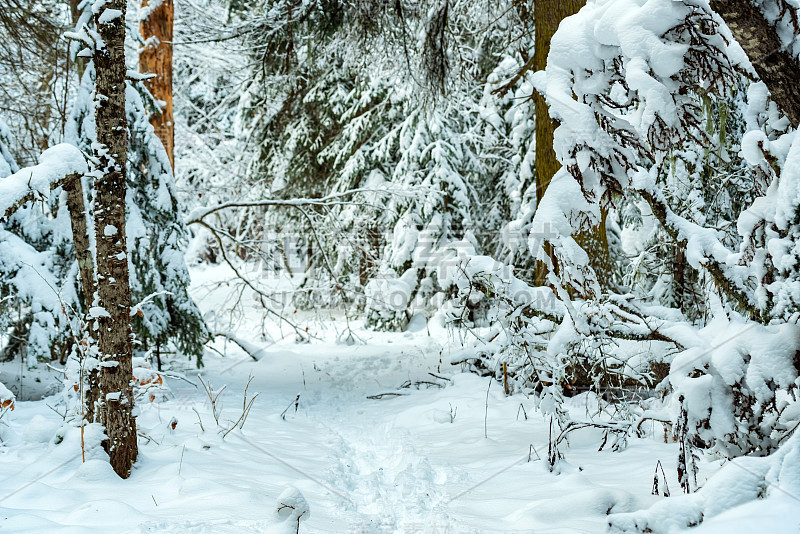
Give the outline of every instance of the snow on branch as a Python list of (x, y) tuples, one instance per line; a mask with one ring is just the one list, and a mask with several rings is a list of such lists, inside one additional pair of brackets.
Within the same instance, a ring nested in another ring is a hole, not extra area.
[(255, 361), (259, 361), (266, 353), (266, 347), (261, 347), (238, 336), (231, 332), (216, 332), (213, 337), (223, 337), (227, 341), (231, 341), (237, 345)]
[(88, 167), (81, 151), (72, 145), (62, 143), (45, 150), (40, 156), (38, 165), (25, 168), (0, 181), (0, 210), (3, 220), (7, 219), (17, 210), (28, 201), (48, 198), (50, 191), (88, 172)]
[[(622, 0), (617, 2), (606, 0), (587, 5), (579, 14), (565, 21), (554, 37), (546, 71), (535, 74), (537, 89), (545, 94), (553, 117), (561, 121), (555, 133), (555, 150), (565, 169), (554, 178), (543, 199), (533, 224), (547, 222), (557, 231), (548, 241), (555, 247), (556, 260), (563, 268), (560, 276), (577, 289), (598, 290), (586, 255), (571, 237), (582, 219), (597, 225), (602, 211), (627, 193), (636, 191), (646, 202), (670, 238), (686, 253), (689, 265), (697, 271), (707, 271), (724, 294), (757, 321), (763, 314), (753, 296), (754, 279), (735, 251), (723, 244), (721, 232), (683, 218), (670, 206), (661, 190), (665, 187), (664, 176), (669, 163), (682, 156), (675, 149), (686, 144), (707, 148), (716, 144), (707, 130), (702, 95), (714, 94), (721, 98), (729, 95), (742, 73), (749, 70), (750, 62), (706, 4), (696, 1), (685, 2)], [(532, 252), (542, 254), (541, 246)], [(577, 198), (582, 192), (585, 203)]]
[(637, 190), (648, 204), (656, 218), (670, 237), (677, 243), (680, 248), (688, 251), (688, 259), (693, 268), (698, 269), (702, 266), (709, 272), (717, 285), (726, 295), (732, 299), (755, 320), (762, 320), (762, 315), (744, 282), (748, 275), (746, 266), (729, 265), (726, 259), (733, 256), (721, 243), (714, 229), (701, 227), (674, 213), (658, 191), (650, 191), (643, 188)]

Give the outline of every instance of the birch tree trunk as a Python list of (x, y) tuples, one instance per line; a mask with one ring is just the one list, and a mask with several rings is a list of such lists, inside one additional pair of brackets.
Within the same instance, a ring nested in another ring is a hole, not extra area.
[(126, 0), (108, 0), (95, 16), (95, 22), (103, 43), (95, 48), (94, 59), (96, 74), (96, 123), (98, 147), (94, 150), (102, 176), (94, 179), (95, 205), (94, 209), (97, 255), (97, 307), (92, 310), (98, 318), (98, 336), (101, 365), (98, 377), (100, 396), (96, 406), (95, 417), (105, 428), (107, 438), (104, 444), (114, 470), (121, 478), (127, 478), (138, 453), (137, 446), (136, 423), (133, 416), (131, 327), (130, 320), (130, 294), (125, 223), (127, 128), (125, 109), (126, 69), (124, 45)]
[[(162, 0), (151, 12), (148, 8), (144, 11), (145, 15), (140, 22), (140, 33), (146, 44), (139, 55), (139, 68), (142, 73), (154, 74), (156, 76), (144, 82), (155, 99), (164, 103), (160, 114), (155, 113), (150, 117), (150, 121), (166, 150), (174, 170), (174, 127), (173, 118), (172, 49), (174, 14), (173, 0)], [(142, 0), (141, 6), (144, 10), (150, 4), (154, 5), (160, 0)]]

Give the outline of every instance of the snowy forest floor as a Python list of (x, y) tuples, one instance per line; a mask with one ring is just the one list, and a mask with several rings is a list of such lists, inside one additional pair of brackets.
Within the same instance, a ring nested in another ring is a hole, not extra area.
[[(222, 387), (220, 424), (215, 423), (208, 397), (191, 367), (180, 370), (189, 380), (167, 380), (172, 393), (168, 399), (139, 405), (140, 455), (130, 480), (118, 480), (98, 450), (89, 451), (82, 465), (79, 429), (65, 425), (55, 411), (56, 397), (17, 403), (17, 409), (4, 417), (0, 450), (0, 532), (294, 532), (293, 526), (275, 524), (276, 499), (289, 486), (299, 489), (311, 509), (299, 532), (354, 533), (466, 533), (470, 532), (597, 533), (606, 531), (608, 513), (632, 511), (664, 498), (650, 495), (656, 461), (662, 461), (672, 493), (680, 492), (675, 475), (676, 445), (666, 443), (660, 426), (643, 439), (632, 438), (624, 451), (598, 450), (603, 434), (594, 428), (573, 432), (555, 474), (546, 469), (549, 418), (537, 410), (533, 400), (521, 394), (505, 396), (502, 386), (448, 365), (450, 352), (458, 348), (445, 331), (416, 318), (405, 333), (374, 333), (352, 325), (364, 343), (349, 345), (335, 341), (343, 321), (318, 323), (321, 341), (297, 345), (290, 336), (274, 343), (260, 341), (261, 313), (255, 310), (237, 318), (236, 335), (262, 350), (256, 363), (233, 343), (219, 339), (215, 346), (224, 356), (207, 351), (201, 377), (217, 390)], [(780, 501), (745, 514), (732, 510), (703, 525), (703, 532), (797, 532), (797, 526), (774, 516), (798, 512), (797, 504)], [(221, 268), (195, 272), (194, 293), (204, 311), (219, 309), (230, 295)], [(249, 396), (259, 393), (243, 429), (220, 435), (242, 414), (242, 395), (250, 377)], [(574, 419), (586, 420), (592, 399), (585, 394), (569, 400)], [(718, 468), (716, 463), (703, 463), (701, 480)], [(378, 399), (366, 398), (385, 393), (398, 393)], [(400, 386), (423, 381), (418, 388)]]

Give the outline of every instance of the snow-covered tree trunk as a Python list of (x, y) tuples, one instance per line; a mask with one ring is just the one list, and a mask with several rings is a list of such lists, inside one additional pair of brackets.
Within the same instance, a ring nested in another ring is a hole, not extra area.
[(127, 123), (125, 106), (126, 70), (124, 45), (126, 0), (109, 0), (94, 17), (102, 42), (95, 47), (94, 62), (96, 73), (96, 119), (97, 141), (96, 155), (101, 175), (95, 179), (95, 222), (97, 257), (97, 298), (90, 310), (98, 319), (98, 337), (101, 360), (98, 381), (101, 395), (94, 416), (104, 425), (107, 438), (104, 444), (114, 471), (126, 479), (137, 456), (136, 422), (133, 416), (131, 323), (130, 318), (130, 293), (125, 219), (127, 136)]
[[(576, 13), (584, 4), (584, 0), (538, 0), (534, 5), (535, 47), (533, 66), (534, 71), (544, 71), (547, 65), (547, 58), (550, 51), (550, 42), (563, 19)], [(535, 105), (536, 129), (536, 165), (537, 203), (541, 199), (554, 174), (561, 166), (556, 156), (553, 146), (553, 136), (557, 124), (550, 116), (545, 98), (536, 91), (533, 96)]]
[[(545, 71), (550, 50), (550, 42), (563, 19), (578, 12), (585, 3), (585, 0), (537, 0), (534, 5), (535, 49), (533, 60), (533, 71)], [(535, 92), (534, 97), (536, 124), (535, 148), (536, 152), (535, 169), (537, 206), (551, 180), (561, 165), (556, 156), (553, 146), (553, 138), (557, 123), (550, 117), (547, 104), (543, 96)], [(605, 216), (599, 225), (586, 229), (577, 235), (576, 239), (589, 255), (592, 265), (599, 274), (598, 278), (605, 281), (610, 279), (610, 266), (605, 224)], [(536, 285), (545, 285), (547, 271), (543, 262), (537, 262), (536, 275)], [(547, 232), (548, 228), (535, 228), (535, 232)], [(547, 244), (551, 258), (552, 252)]]
[[(797, 82), (800, 77), (800, 66), (781, 42), (777, 29), (768, 22), (760, 10), (749, 0), (711, 0), (710, 6), (725, 22), (738, 42), (743, 48), (757, 73), (769, 90), (774, 101), (790, 120), (793, 126), (797, 127), (800, 123), (800, 86)], [(797, 9), (792, 6), (786, 9)]]
[[(77, 26), (81, 16), (81, 0), (69, 0), (70, 15), (73, 27)], [(74, 57), (74, 63), (77, 71), (79, 84), (86, 67), (85, 62), (85, 58), (81, 57)]]
[(161, 113), (151, 114), (150, 121), (164, 146), (174, 170), (174, 128), (173, 117), (172, 50), (174, 9), (173, 0), (142, 0), (142, 17), (140, 23), (140, 33), (146, 44), (139, 54), (139, 72), (156, 75), (144, 83), (156, 100), (161, 102)]

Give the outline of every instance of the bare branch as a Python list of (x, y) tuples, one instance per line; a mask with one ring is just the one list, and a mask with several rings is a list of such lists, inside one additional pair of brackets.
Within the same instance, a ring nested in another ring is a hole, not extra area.
[(213, 206), (198, 208), (191, 211), (187, 218), (187, 225), (196, 224), (202, 224), (204, 218), (212, 214), (225, 209), (279, 206), (301, 208), (305, 206), (324, 206), (353, 204), (353, 201), (342, 201), (341, 199), (360, 193), (372, 193), (395, 194), (408, 197), (411, 193), (390, 191), (385, 189), (377, 189), (359, 188), (332, 194), (318, 198), (276, 199), (267, 199), (252, 201), (232, 201)]

